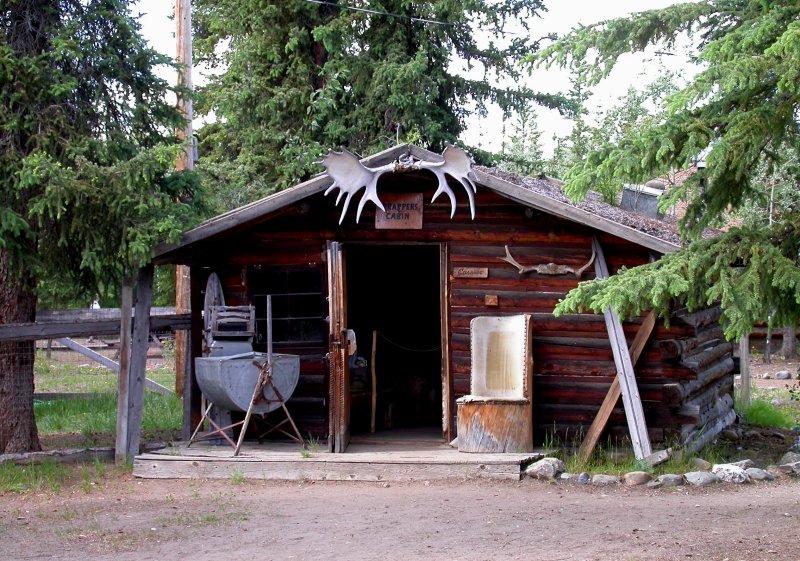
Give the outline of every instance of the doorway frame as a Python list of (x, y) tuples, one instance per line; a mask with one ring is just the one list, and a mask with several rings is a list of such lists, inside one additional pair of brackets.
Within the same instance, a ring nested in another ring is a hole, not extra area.
[[(440, 373), (442, 388), (442, 398), (441, 411), (442, 416), (441, 435), (443, 442), (450, 442), (453, 437), (452, 401), (452, 379), (450, 355), (449, 304), (449, 250), (447, 242), (389, 241), (351, 241), (341, 242), (330, 239), (327, 243), (328, 265), (328, 298), (331, 318), (347, 318), (347, 289), (346, 270), (348, 259), (348, 248), (355, 246), (415, 246), (438, 247), (439, 265), (440, 347)], [(329, 388), (330, 404), (329, 419), (331, 424), (329, 428), (329, 440), (333, 438), (337, 444), (328, 443), (331, 452), (346, 452), (347, 444), (341, 441), (341, 436), (345, 434), (349, 437), (350, 403), (342, 393), (349, 385), (341, 376), (348, 376), (346, 342), (341, 339), (347, 325), (340, 325), (335, 328), (331, 325), (329, 345)], [(343, 288), (331, 294), (332, 279), (343, 279)], [(335, 258), (331, 259), (331, 248), (338, 248), (339, 253)], [(346, 405), (347, 411), (339, 410)], [(340, 309), (333, 308), (340, 305)]]

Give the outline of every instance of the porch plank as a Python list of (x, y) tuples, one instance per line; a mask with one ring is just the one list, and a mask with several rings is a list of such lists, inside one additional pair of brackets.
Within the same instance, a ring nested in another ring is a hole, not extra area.
[(539, 453), (517, 454), (464, 454), (452, 449), (372, 451), (362, 451), (334, 454), (323, 452), (312, 452), (309, 457), (303, 457), (297, 445), (269, 450), (250, 447), (234, 458), (229, 447), (198, 447), (194, 449), (178, 448), (169, 449), (162, 453), (143, 454), (135, 458), (133, 475), (142, 478), (170, 478), (225, 479), (233, 476), (251, 479), (274, 480), (362, 481), (403, 481), (485, 479), (521, 480), (523, 466), (543, 456)]

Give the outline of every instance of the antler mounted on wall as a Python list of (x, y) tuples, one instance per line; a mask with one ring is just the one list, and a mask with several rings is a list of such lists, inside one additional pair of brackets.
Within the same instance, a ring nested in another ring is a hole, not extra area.
[(379, 209), (386, 211), (377, 194), (377, 181), (383, 174), (404, 169), (430, 170), (437, 177), (439, 185), (431, 200), (432, 203), (443, 193), (447, 194), (451, 203), (451, 219), (454, 215), (456, 208), (456, 196), (447, 181), (446, 174), (461, 184), (467, 193), (470, 205), (471, 217), (475, 219), (475, 208), (474, 195), (477, 191), (476, 186), (472, 179), (471, 160), (463, 150), (448, 144), (443, 153), (444, 161), (438, 162), (416, 161), (409, 166), (393, 162), (376, 168), (368, 168), (361, 163), (356, 155), (344, 149), (340, 152), (331, 151), (323, 159), (322, 163), (333, 180), (333, 184), (325, 191), (325, 195), (338, 188), (340, 190), (337, 196), (336, 205), (344, 198), (344, 204), (339, 222), (341, 224), (349, 206), (351, 198), (364, 187), (365, 191), (359, 202), (356, 217), (357, 223), (367, 201), (372, 201)]
[(580, 278), (585, 270), (591, 266), (595, 259), (595, 249), (593, 244), (592, 250), (592, 254), (588, 262), (580, 268), (576, 268), (566, 265), (551, 263), (536, 265), (523, 266), (513, 258), (507, 245), (505, 246), (506, 256), (497, 258), (512, 265), (518, 269), (520, 275), (535, 272), (539, 274), (550, 275), (555, 275), (574, 274), (576, 278)]

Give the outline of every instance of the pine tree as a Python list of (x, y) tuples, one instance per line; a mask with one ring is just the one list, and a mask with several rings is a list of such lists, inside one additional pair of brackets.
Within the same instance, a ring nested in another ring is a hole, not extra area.
[[(723, 319), (729, 338), (748, 333), (753, 323), (771, 317), (776, 325), (790, 324), (800, 319), (800, 269), (798, 265), (800, 213), (791, 210), (770, 225), (742, 225), (712, 240), (699, 239), (703, 228), (732, 208), (738, 208), (759, 195), (754, 180), (759, 166), (781, 165), (783, 143), (797, 147), (800, 92), (800, 6), (795, 0), (711, 0), (654, 10), (576, 30), (528, 61), (534, 64), (578, 65), (591, 58), (594, 82), (606, 76), (622, 53), (642, 50), (653, 44), (668, 50), (683, 32), (698, 40), (696, 59), (704, 66), (690, 84), (670, 97), (661, 120), (596, 150), (571, 170), (567, 177), (570, 192), (577, 197), (598, 185), (646, 180), (666, 166), (682, 167), (708, 147), (707, 167), (680, 188), (672, 189), (669, 202), (687, 194), (691, 202), (681, 228), (691, 245), (652, 264), (624, 271), (608, 280), (584, 283), (557, 307), (559, 312), (583, 309), (599, 311), (610, 305), (627, 316), (652, 307), (664, 315), (675, 304), (694, 308), (720, 301), (724, 309)], [(701, 181), (709, 187), (700, 191)]]
[[(150, 259), (154, 244), (177, 237), (191, 219), (198, 200), (196, 177), (172, 171), (180, 146), (168, 133), (182, 123), (181, 115), (167, 101), (168, 85), (154, 74), (153, 66), (170, 62), (147, 47), (124, 0), (19, 0), (4, 3), (0, 16), (0, 145), (0, 302), (0, 324), (34, 322), (38, 283), (44, 279), (92, 297), (105, 287), (114, 286)], [(0, 343), (0, 453), (33, 450), (40, 448), (33, 413), (33, 342)]]
[[(293, 184), (321, 170), (316, 163), (326, 150), (343, 146), (357, 153), (370, 153), (408, 139), (437, 151), (457, 141), (473, 103), (480, 112), (490, 100), (507, 111), (531, 99), (549, 106), (559, 106), (561, 98), (498, 85), (503, 77), (519, 77), (518, 61), (532, 47), (525, 33), (526, 22), (544, 8), (541, 0), (456, 1), (409, 2), (405, 0), (376, 0), (368, 3), (312, 2), (301, 0), (198, 0), (195, 4), (196, 56), (210, 65), (214, 75), (201, 93), (205, 102), (197, 105), (198, 112), (215, 115), (216, 123), (202, 128), (199, 167), (223, 199), (224, 206), (235, 206)], [(466, 78), (452, 69), (459, 60), (479, 76)], [(523, 29), (504, 34), (505, 25), (514, 18)]]
[(545, 165), (540, 139), (541, 134), (535, 112), (532, 108), (523, 106), (517, 113), (514, 125), (514, 132), (511, 136), (509, 147), (504, 149), (496, 165), (502, 169), (513, 173), (530, 176), (543, 173)]

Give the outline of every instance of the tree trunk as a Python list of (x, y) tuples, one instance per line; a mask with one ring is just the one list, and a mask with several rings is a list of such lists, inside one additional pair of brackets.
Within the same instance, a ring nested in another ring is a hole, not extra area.
[(784, 327), (782, 331), (782, 352), (784, 359), (792, 359), (797, 358), (797, 349), (796, 330), (797, 326), (793, 324)]
[[(35, 341), (25, 341), (23, 342), (0, 342), (0, 453), (15, 453), (41, 450), (33, 409)], [(34, 279), (27, 273), (15, 274), (9, 254), (0, 248), (0, 324), (33, 322), (35, 318), (36, 301)]]

